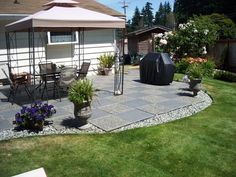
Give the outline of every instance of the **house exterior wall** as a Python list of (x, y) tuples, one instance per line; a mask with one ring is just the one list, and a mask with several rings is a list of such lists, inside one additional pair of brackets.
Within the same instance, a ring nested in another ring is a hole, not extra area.
[(139, 54), (144, 55), (150, 52), (154, 52), (155, 51), (155, 47), (154, 34), (160, 33), (164, 33), (165, 32), (170, 30), (164, 29), (163, 29), (155, 27), (152, 29), (148, 30), (142, 29), (142, 33), (141, 30), (138, 30), (129, 34), (128, 35), (128, 45), (129, 53), (133, 54)]
[[(89, 74), (95, 74), (97, 70), (98, 61), (97, 59), (101, 54), (106, 53), (115, 53), (115, 48), (114, 29), (101, 29), (99, 30), (94, 30), (84, 31), (84, 45), (72, 44), (67, 44), (53, 45), (45, 44), (47, 39), (46, 33), (35, 33), (35, 56), (36, 72), (39, 72), (38, 63), (43, 62), (47, 61), (51, 61), (57, 64), (58, 66), (63, 65), (77, 65), (79, 68), (83, 61), (90, 61), (91, 63), (89, 71)], [(16, 43), (12, 39), (11, 46), (11, 64), (13, 73), (26, 72), (30, 72), (29, 63), (29, 56), (28, 33), (24, 32), (18, 32), (15, 36), (13, 32), (11, 36), (13, 39), (16, 37)], [(6, 43), (4, 26), (13, 21), (0, 20), (0, 63), (7, 63), (8, 60), (7, 57)], [(80, 57), (80, 62), (78, 61)]]
[(144, 35), (139, 35), (138, 40), (138, 53), (144, 55), (150, 52), (153, 52), (152, 45), (152, 38), (151, 34), (142, 34)]

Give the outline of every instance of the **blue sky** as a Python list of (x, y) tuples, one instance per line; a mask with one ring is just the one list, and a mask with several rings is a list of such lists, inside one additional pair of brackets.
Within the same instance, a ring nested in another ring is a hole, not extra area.
[[(137, 5), (140, 11), (145, 6), (146, 2), (148, 2), (152, 3), (153, 11), (153, 12), (155, 16), (155, 12), (158, 10), (160, 2), (164, 3), (166, 1), (168, 2), (169, 1), (172, 7), (173, 7), (174, 0), (127, 0), (126, 1), (129, 7), (127, 9), (127, 19), (131, 19), (134, 13), (134, 10)], [(123, 13), (123, 8), (121, 8), (122, 4), (121, 2), (124, 0), (97, 0), (97, 1), (110, 7), (118, 11)]]

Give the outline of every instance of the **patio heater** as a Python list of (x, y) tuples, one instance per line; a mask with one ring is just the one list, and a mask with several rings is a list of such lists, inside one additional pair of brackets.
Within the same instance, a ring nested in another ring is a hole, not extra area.
[[(120, 55), (120, 51), (118, 47), (116, 47), (115, 58), (115, 64), (114, 81), (114, 94), (115, 96), (122, 95), (123, 93), (124, 78), (124, 37), (122, 40), (122, 55), (123, 55), (121, 58)], [(124, 35), (124, 30), (123, 32), (123, 37)]]
[(123, 84), (122, 73), (123, 75), (122, 68), (122, 64), (120, 62), (119, 56), (119, 52), (117, 49), (115, 57), (115, 67), (114, 82), (114, 95), (122, 95), (123, 93)]

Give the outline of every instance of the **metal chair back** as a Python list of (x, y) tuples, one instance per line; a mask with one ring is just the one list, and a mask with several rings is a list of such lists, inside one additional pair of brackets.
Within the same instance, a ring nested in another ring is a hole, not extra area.
[(76, 78), (77, 68), (69, 67), (65, 67), (61, 69), (59, 83), (59, 87), (66, 87), (66, 88), (70, 86), (71, 83), (75, 81)]
[(79, 79), (82, 79), (86, 77), (90, 66), (90, 62), (83, 62), (79, 71), (78, 76)]

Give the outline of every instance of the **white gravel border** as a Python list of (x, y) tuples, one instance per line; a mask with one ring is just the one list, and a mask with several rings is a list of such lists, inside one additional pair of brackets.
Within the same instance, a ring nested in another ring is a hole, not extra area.
[[(212, 104), (212, 100), (210, 96), (206, 93), (203, 91), (199, 91), (197, 97), (200, 97), (203, 101), (196, 103), (180, 108), (171, 111), (166, 113), (156, 115), (154, 118), (151, 118), (131, 124), (117, 129), (110, 132), (118, 132), (122, 131), (136, 128), (141, 127), (147, 127), (156, 125), (172, 121), (193, 115), (194, 114), (203, 110)], [(21, 131), (15, 131), (11, 129), (7, 130), (4, 130), (0, 132), (0, 141), (5, 140), (16, 138), (28, 137), (33, 136), (51, 135), (60, 134), (83, 134), (102, 133), (106, 133), (106, 132), (91, 124), (87, 124), (86, 126), (81, 129), (71, 128), (67, 129), (67, 128), (59, 130), (52, 126), (53, 125), (45, 126), (43, 130), (37, 133), (33, 132), (28, 132), (27, 130)]]

